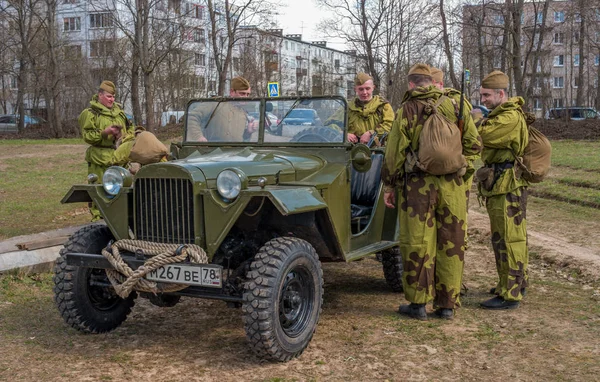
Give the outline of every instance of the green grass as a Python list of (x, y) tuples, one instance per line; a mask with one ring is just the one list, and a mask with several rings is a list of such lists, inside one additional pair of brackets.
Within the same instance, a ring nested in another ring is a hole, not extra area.
[(76, 144), (83, 144), (82, 138), (64, 138), (62, 139), (49, 139), (45, 140), (23, 139), (12, 139), (0, 140), (0, 146), (10, 146), (33, 145), (41, 145), (39, 144), (48, 145), (53, 145)]
[(600, 156), (598, 155), (600, 147), (600, 142), (596, 141), (582, 141), (561, 140), (557, 141), (552, 141), (552, 165), (555, 166), (567, 167), (575, 169), (584, 169), (590, 171), (595, 171), (600, 170)]

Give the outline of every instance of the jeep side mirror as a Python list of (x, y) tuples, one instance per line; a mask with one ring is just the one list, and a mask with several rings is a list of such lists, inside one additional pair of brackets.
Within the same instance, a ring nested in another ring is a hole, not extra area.
[(372, 162), (370, 149), (364, 144), (356, 144), (351, 150), (351, 157), (352, 165), (355, 170), (359, 172), (364, 172), (368, 171), (371, 167)]

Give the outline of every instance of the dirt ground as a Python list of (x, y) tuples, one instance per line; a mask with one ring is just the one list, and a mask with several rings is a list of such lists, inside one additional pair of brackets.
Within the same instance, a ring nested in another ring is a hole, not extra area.
[[(424, 322), (401, 318), (395, 312), (404, 296), (390, 292), (384, 281), (380, 263), (372, 258), (348, 264), (324, 264), (325, 291), (323, 311), (317, 331), (309, 347), (299, 358), (287, 363), (262, 362), (252, 353), (246, 341), (239, 309), (227, 308), (224, 302), (183, 298), (181, 303), (171, 308), (158, 308), (140, 298), (126, 322), (112, 333), (98, 335), (83, 335), (66, 326), (53, 304), (51, 290), (33, 287), (21, 304), (9, 303), (0, 298), (0, 369), (1, 381), (298, 381), (448, 381), (452, 380), (585, 381), (595, 380), (600, 372), (600, 255), (597, 247), (587, 247), (585, 241), (575, 242), (560, 235), (529, 231), (531, 285), (519, 310), (492, 312), (478, 308), (479, 302), (490, 297), (486, 291), (495, 283), (495, 269), (489, 241), (488, 219), (480, 208), (472, 207), (470, 215), (470, 247), (466, 255), (464, 284), (468, 289), (454, 321), (434, 319)], [(556, 227), (558, 232), (577, 227)]]

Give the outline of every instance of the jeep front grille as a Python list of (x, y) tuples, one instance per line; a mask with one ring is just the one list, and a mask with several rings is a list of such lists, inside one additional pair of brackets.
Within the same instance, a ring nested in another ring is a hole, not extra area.
[(136, 239), (162, 243), (194, 243), (193, 187), (191, 181), (184, 179), (163, 179), (141, 178), (136, 180), (134, 188), (135, 206), (135, 231)]

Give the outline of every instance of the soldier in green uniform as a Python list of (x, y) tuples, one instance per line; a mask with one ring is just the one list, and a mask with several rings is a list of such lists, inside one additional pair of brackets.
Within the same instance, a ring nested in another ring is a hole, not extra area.
[[(385, 188), (384, 200), (387, 207), (394, 208), (396, 201), (396, 188), (398, 188), (398, 202), (400, 234), (399, 238), (404, 267), (403, 280), (405, 295), (410, 304), (400, 306), (398, 313), (422, 320), (427, 320), (426, 303), (433, 300), (435, 315), (447, 319), (454, 318), (454, 309), (461, 305), (459, 298), (463, 272), (467, 213), (465, 194), (464, 170), (442, 175), (434, 175), (421, 171), (405, 170), (407, 153), (419, 150), (420, 136), (427, 115), (424, 103), (441, 102), (436, 110), (455, 125), (458, 121), (455, 104), (448, 98), (440, 100), (443, 95), (442, 91), (432, 85), (432, 78), (429, 66), (425, 64), (415, 64), (408, 73), (409, 89), (404, 97), (403, 105), (398, 111), (388, 139), (383, 174)], [(467, 112), (461, 143), (464, 156), (476, 156), (481, 150), (480, 138)]]
[(482, 80), (480, 91), (482, 103), (492, 111), (478, 129), (484, 144), (482, 158), (485, 167), (478, 171), (485, 171), (489, 176), (487, 182), (480, 179), (478, 186), (480, 196), (484, 198), (490, 220), (492, 244), (495, 256), (499, 281), (493, 291), (497, 296), (480, 304), (484, 309), (509, 309), (518, 308), (527, 284), (528, 251), (527, 244), (526, 217), (527, 189), (528, 182), (516, 175), (514, 165), (516, 155), (521, 157), (528, 142), (528, 130), (521, 107), (525, 101), (520, 97), (508, 98), (507, 91), (509, 84), (508, 76), (500, 71), (494, 71)]
[[(372, 96), (375, 88), (372, 77), (365, 73), (360, 73), (355, 77), (354, 88), (356, 97), (349, 102), (348, 109), (348, 141), (354, 143), (368, 143), (375, 133), (379, 138), (384, 134), (389, 132), (394, 119), (394, 112), (390, 104), (379, 95)], [(330, 117), (325, 123), (325, 125), (334, 126), (339, 126), (343, 125), (343, 110), (339, 110)]]
[[(245, 111), (232, 103), (224, 103), (220, 104), (214, 114), (213, 113), (218, 101), (214, 103), (198, 103), (190, 108), (187, 118), (187, 140), (200, 142), (215, 141), (241, 142), (249, 139), (256, 130), (258, 126), (258, 122)], [(230, 97), (249, 97), (251, 93), (251, 88), (249, 83), (244, 77), (236, 77), (231, 80), (230, 93)], [(213, 115), (208, 126), (208, 118), (212, 113)]]
[[(85, 159), (88, 164), (88, 174), (96, 174), (101, 181), (105, 170), (113, 164), (113, 155), (115, 151), (117, 140), (121, 138), (126, 139), (133, 135), (133, 129), (120, 105), (115, 102), (116, 89), (114, 83), (110, 81), (103, 81), (100, 86), (97, 94), (92, 97), (89, 107), (83, 110), (79, 116), (78, 121), (84, 141), (90, 145), (86, 152)], [(102, 218), (99, 210), (93, 204), (89, 207), (92, 215), (92, 221), (96, 221)]]

